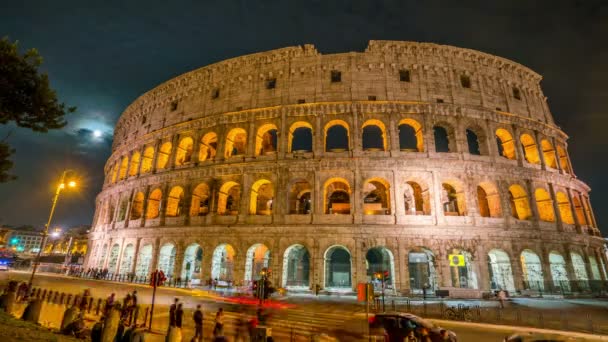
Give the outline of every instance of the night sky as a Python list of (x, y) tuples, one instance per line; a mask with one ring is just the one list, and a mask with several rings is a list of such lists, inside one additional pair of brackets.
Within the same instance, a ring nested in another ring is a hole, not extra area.
[[(47, 1), (0, 1), (0, 35), (20, 42), (22, 48), (37, 48), (44, 58), (43, 67), (62, 101), (78, 107), (77, 113), (68, 116), (69, 125), (62, 130), (41, 134), (9, 126), (0, 127), (0, 138), (11, 132), (8, 142), (16, 149), (14, 173), (18, 180), (0, 185), (0, 224), (43, 226), (47, 217), (55, 181), (65, 167), (77, 169), (81, 178), (79, 192), (64, 193), (55, 216), (55, 225), (66, 226), (91, 223), (94, 210), (94, 200), (103, 183), (103, 166), (110, 153), (113, 125), (125, 107), (141, 94), (172, 77), (223, 59), (282, 47), (311, 43), (322, 53), (363, 51), (371, 39), (422, 41), (465, 47), (508, 58), (531, 68), (543, 76), (542, 86), (556, 121), (570, 137), (569, 150), (575, 173), (592, 188), (592, 203), (600, 226), (608, 220), (608, 181), (608, 133), (608, 1), (513, 1), (416, 1), (417, 5), (406, 5), (404, 1), (311, 0), (302, 2), (273, 0), (209, 1)], [(103, 133), (101, 137), (94, 136), (95, 129)]]

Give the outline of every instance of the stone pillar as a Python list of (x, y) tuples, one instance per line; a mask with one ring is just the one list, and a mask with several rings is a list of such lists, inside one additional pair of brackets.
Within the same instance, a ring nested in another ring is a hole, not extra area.
[(124, 228), (129, 227), (129, 222), (131, 218), (131, 212), (132, 204), (134, 199), (135, 193), (135, 189), (132, 189), (130, 192), (129, 196), (129, 200), (127, 204), (125, 216), (125, 219)]
[(245, 284), (245, 277), (246, 256), (247, 248), (242, 245), (237, 246), (241, 250), (235, 251), (235, 254), (233, 263), (234, 267), (233, 272), (233, 281), (236, 283)]
[(411, 287), (410, 283), (409, 262), (409, 250), (405, 248), (405, 242), (399, 239), (398, 244), (398, 259), (395, 266), (399, 268), (399, 283), (398, 291), (401, 293), (406, 294), (410, 292)]
[(313, 137), (313, 155), (318, 158), (323, 156), (325, 151), (325, 147), (326, 147), (324, 143), (325, 139), (325, 131), (322, 125), (321, 115), (316, 115), (314, 120)]
[(152, 272), (158, 269), (158, 265), (160, 249), (160, 238), (156, 238), (154, 241), (152, 258), (150, 264), (150, 272)]
[[(181, 278), (183, 262), (185, 250), (185, 247), (183, 241), (178, 241), (175, 246), (176, 250), (176, 254), (173, 267), (173, 277), (176, 281), (177, 278)], [(183, 282), (186, 279), (182, 279)]]
[(574, 197), (570, 188), (566, 188), (568, 197), (570, 209), (573, 217), (575, 226), (578, 233), (583, 233), (581, 223), (577, 214), (576, 209), (574, 205), (574, 200), (573, 202)]
[(542, 147), (540, 143), (539, 135), (537, 131), (533, 131), (533, 137), (535, 141), (536, 147), (537, 153), (538, 151), (540, 161), (541, 169), (543, 170), (547, 170), (547, 167), (544, 154)]
[(195, 165), (195, 166), (199, 164), (199, 156), (202, 143), (201, 144), (202, 132), (201, 130), (196, 130), (192, 136), (193, 142), (193, 146), (191, 160), (190, 164)]
[(391, 114), (389, 117), (389, 126), (386, 133), (388, 136), (386, 140), (389, 142), (389, 146), (387, 146), (387, 151), (390, 151), (392, 157), (396, 157), (400, 151), (399, 134), (399, 128), (397, 124), (395, 114)]
[(478, 288), (483, 291), (490, 291), (490, 287), (491, 279), (487, 261), (488, 257), (487, 251), (482, 244), (479, 244), (476, 249), (476, 267), (478, 270)]
[(246, 149), (246, 156), (248, 157), (255, 156), (256, 151), (255, 150), (255, 146), (257, 134), (256, 133), (255, 124), (254, 120), (249, 122), (247, 137), (247, 141), (248, 141)]
[(444, 214), (443, 207), (443, 203), (441, 203), (441, 194), (443, 190), (441, 180), (437, 171), (431, 171), (432, 175), (432, 181), (429, 185), (429, 190), (432, 189), (432, 196), (431, 200), (432, 204), (434, 211), (437, 226), (438, 225), (446, 225), (446, 220)]
[(517, 162), (519, 167), (523, 167), (524, 162), (525, 158), (523, 148), (520, 141), (520, 137), (521, 133), (519, 127), (516, 125), (512, 125), (511, 127), (513, 134), (513, 140), (515, 148), (514, 147)]
[(358, 155), (362, 150), (362, 131), (359, 126), (359, 120), (360, 110), (357, 105), (352, 105), (352, 126), (350, 126), (348, 131), (349, 135), (349, 145), (350, 155)]
[(140, 176), (141, 175), (141, 171), (144, 157), (145, 149), (146, 149), (146, 145), (144, 144), (140, 149), (140, 159), (138, 167), (137, 166), (136, 176)]
[(358, 224), (362, 222), (363, 208), (363, 204), (362, 195), (363, 191), (362, 187), (363, 187), (361, 176), (358, 164), (357, 164), (353, 173), (351, 189), (351, 215), (353, 218), (355, 224)]
[(141, 237), (138, 237), (136, 241), (134, 251), (133, 261), (131, 267), (130, 273), (133, 274), (137, 273), (136, 272), (136, 269), (139, 257), (139, 255), (141, 244)]
[(363, 283), (367, 282), (366, 254), (366, 252), (369, 247), (365, 241), (361, 239), (355, 239), (355, 243), (354, 248), (351, 255), (351, 275), (352, 287), (355, 292), (358, 283)]
[(584, 195), (583, 199), (586, 204), (587, 209), (588, 207), (589, 225), (590, 225), (594, 228), (597, 228), (597, 224), (595, 218), (594, 213), (592, 209), (591, 204), (588, 197)]
[(193, 189), (197, 184), (187, 183), (184, 187), (184, 193), (181, 205), (180, 216), (183, 216), (183, 225), (187, 226), (190, 225), (190, 212), (192, 201), (192, 197)]
[(203, 285), (211, 278), (211, 274), (213, 258), (214, 248), (209, 246), (201, 247), (205, 249), (203, 249), (203, 253), (201, 262), (200, 273), (201, 285)]
[(523, 290), (524, 288), (524, 281), (527, 279), (524, 279), (523, 271), (521, 263), (521, 260), (519, 256), (513, 253), (511, 259), (510, 257), (510, 262), (512, 270), (513, 276), (514, 285), (516, 290)]
[(165, 169), (174, 169), (175, 167), (176, 156), (178, 148), (178, 145), (180, 141), (180, 135), (178, 134), (174, 134), (171, 139), (171, 151), (169, 156), (167, 165)]
[(559, 208), (554, 187), (553, 183), (548, 183), (550, 195), (552, 200), (552, 203), (558, 231), (564, 231), (563, 220), (562, 222), (561, 212)]
[(320, 285), (320, 289), (325, 287), (324, 272), (324, 252), (320, 250), (319, 245), (319, 241), (316, 239), (314, 239), (312, 248), (309, 252), (312, 260), (310, 260), (310, 277), (309, 275), (310, 283), (310, 288), (314, 291), (316, 285)]
[(157, 139), (154, 143), (154, 153), (152, 163), (152, 167), (151, 172), (154, 173), (157, 171), (157, 166), (159, 151), (162, 141), (162, 139)]
[(527, 193), (529, 194), (530, 202), (530, 208), (532, 212), (533, 216), (532, 221), (533, 219), (534, 225), (538, 228), (539, 228), (540, 217), (537, 204), (536, 201), (535, 195), (535, 191), (531, 181), (532, 180), (526, 179), (525, 182)]
[(289, 136), (288, 130), (285, 110), (281, 110), (281, 120), (280, 127), (278, 127), (279, 131), (277, 133), (277, 157), (280, 159), (284, 159), (287, 152), (287, 148)]
[(122, 262), (125, 244), (124, 238), (120, 240), (119, 249), (116, 265), (114, 270), (109, 270), (110, 273), (119, 274), (120, 270), (120, 266)]
[(169, 189), (169, 184), (166, 184), (162, 185), (162, 194), (159, 206), (159, 226), (165, 226), (166, 211), (167, 203), (169, 195), (170, 187)]

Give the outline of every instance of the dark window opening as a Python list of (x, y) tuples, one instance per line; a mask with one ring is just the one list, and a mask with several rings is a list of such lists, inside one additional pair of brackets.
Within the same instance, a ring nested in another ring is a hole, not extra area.
[(481, 155), (478, 137), (476, 133), (469, 129), (467, 129), (466, 132), (468, 147), (469, 153), (475, 155)]
[(147, 120), (147, 117), (146, 116), (142, 116), (141, 123), (141, 124), (145, 124)]
[(292, 142), (292, 151), (303, 151), (312, 152), (312, 144), (313, 138), (311, 129), (306, 127), (301, 127), (296, 129), (293, 133)]
[(372, 125), (363, 128), (362, 139), (362, 144), (363, 150), (384, 150), (383, 133), (380, 127)]
[(216, 99), (219, 98), (220, 94), (220, 90), (221, 89), (217, 88), (212, 91), (212, 99)]
[(405, 124), (399, 125), (399, 141), (401, 150), (410, 151), (418, 151), (416, 132), (412, 126)]
[(437, 101), (435, 102), (440, 103), (444, 103), (444, 100), (439, 98), (435, 100)]
[(331, 81), (332, 83), (341, 82), (341, 72), (336, 70), (332, 70), (331, 73)]
[(516, 99), (521, 100), (521, 96), (520, 91), (518, 88), (514, 87), (512, 89), (513, 93), (513, 97)]
[(236, 106), (236, 111), (242, 111), (243, 109), (243, 107), (242, 106), (238, 106), (237, 108)]
[(276, 86), (276, 78), (271, 78), (273, 79), (268, 79), (266, 82), (266, 88), (269, 89), (274, 89)]
[(173, 111), (177, 110), (178, 106), (178, 101), (175, 101), (171, 102), (170, 106), (170, 110)]
[(449, 144), (449, 140), (448, 133), (446, 129), (440, 126), (434, 126), (433, 129), (434, 133), (435, 147), (436, 152), (444, 153), (445, 152), (450, 152)]
[(471, 81), (469, 76), (465, 75), (461, 75), (460, 78), (461, 86), (464, 88), (471, 88)]
[(502, 110), (500, 107), (496, 107), (497, 112), (498, 111), (502, 111)]
[(297, 102), (299, 104), (304, 104), (306, 102), (305, 99), (298, 99)]
[(377, 99), (377, 97), (375, 96), (368, 96), (368, 100), (371, 101), (376, 101)]
[(408, 70), (400, 70), (399, 73), (399, 78), (401, 82), (409, 82), (411, 81), (410, 76), (410, 71)]
[(327, 130), (326, 141), (326, 151), (331, 152), (339, 152), (343, 150), (348, 150), (349, 146), (348, 139), (348, 133), (346, 128), (340, 125), (336, 125), (331, 127)]

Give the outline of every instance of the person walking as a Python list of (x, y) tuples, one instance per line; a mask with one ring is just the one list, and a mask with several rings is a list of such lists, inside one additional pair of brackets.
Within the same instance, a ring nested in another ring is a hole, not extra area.
[(192, 337), (191, 342), (202, 342), (203, 338), (203, 313), (201, 309), (201, 305), (199, 304), (198, 304), (195, 311), (193, 315), (193, 319), (195, 328), (195, 334), (193, 338)]
[(172, 331), (172, 330), (176, 325), (176, 315), (177, 307), (179, 300), (178, 298), (174, 298), (174, 303), (170, 306), (169, 313), (169, 325), (167, 330), (166, 341), (169, 341), (169, 337)]
[(223, 320), (224, 320), (223, 308), (219, 308), (216, 314), (215, 321), (215, 323), (213, 331), (213, 336), (216, 337), (223, 336), (223, 328), (224, 324)]
[(504, 303), (506, 299), (506, 293), (505, 291), (501, 289), (498, 293), (498, 299), (500, 304), (500, 308), (503, 309), (504, 309), (505, 306)]

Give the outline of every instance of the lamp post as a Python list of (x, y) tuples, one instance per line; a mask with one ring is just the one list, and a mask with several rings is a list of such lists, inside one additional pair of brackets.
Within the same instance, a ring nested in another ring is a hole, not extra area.
[[(48, 230), (50, 226), (51, 222), (56, 206), (59, 196), (62, 190), (66, 188), (66, 174), (72, 170), (64, 170), (54, 196), (51, 209), (48, 220), (46, 224), (42, 233), (42, 238), (39, 249), (35, 258), (31, 276), (28, 285), (31, 289), (33, 281), (39, 262), (41, 254), (46, 242), (48, 235)], [(67, 185), (69, 187), (75, 187), (76, 183), (73, 181), (69, 181)]]

